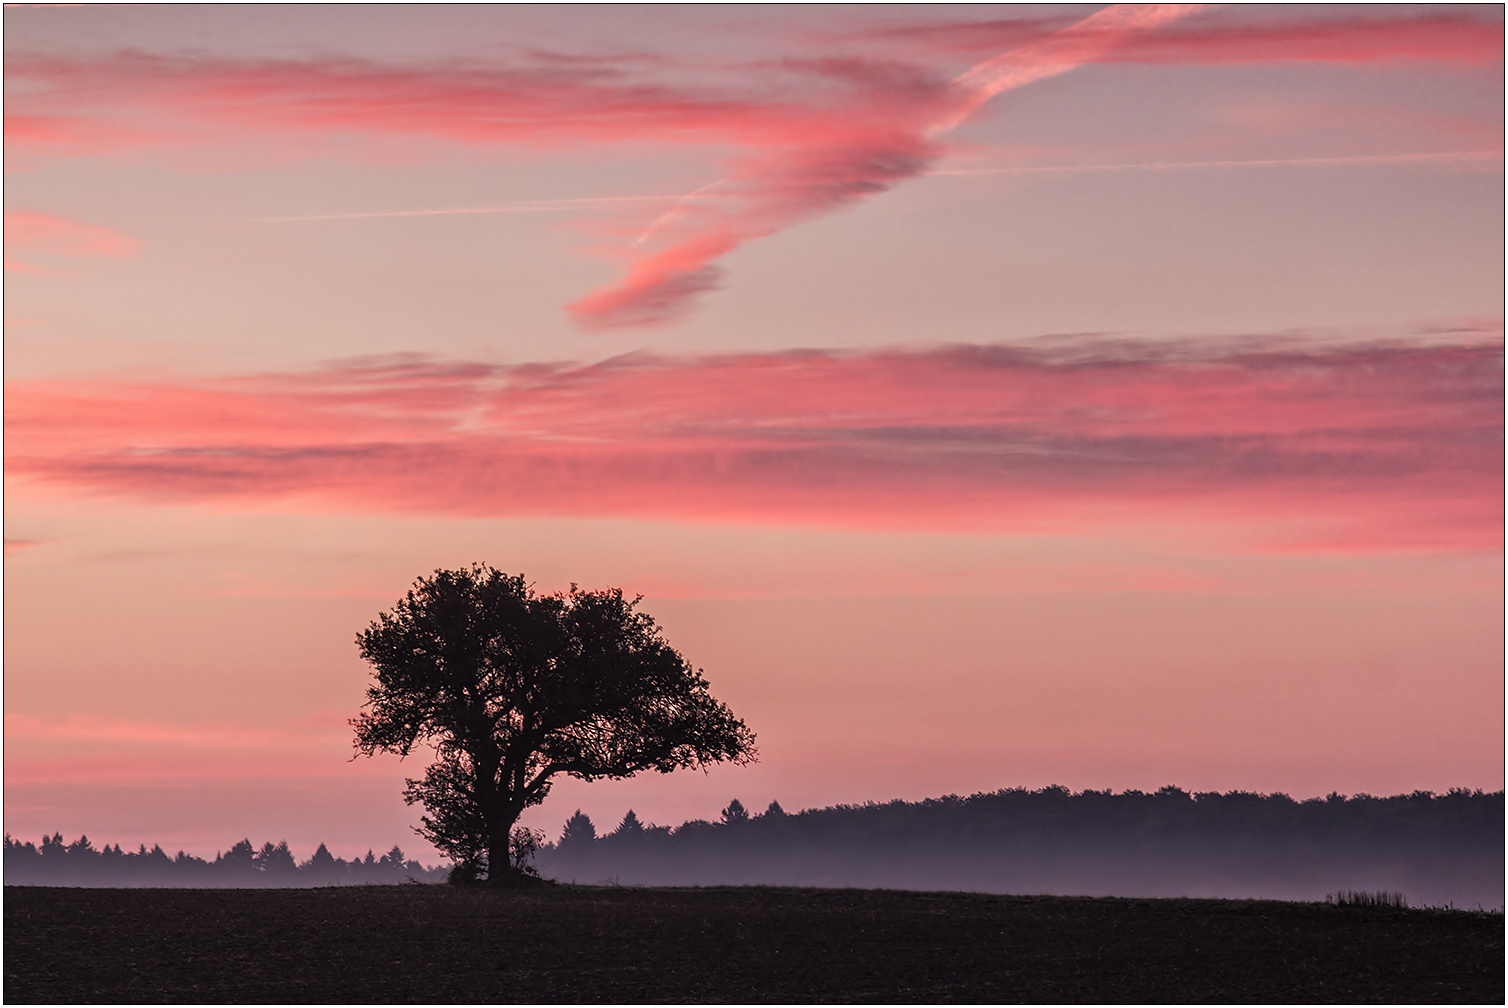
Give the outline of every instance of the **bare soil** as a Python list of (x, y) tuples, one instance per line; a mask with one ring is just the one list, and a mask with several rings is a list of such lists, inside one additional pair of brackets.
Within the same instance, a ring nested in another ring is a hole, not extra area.
[(1504, 1003), (1504, 920), (1501, 914), (1257, 901), (1086, 898), (754, 887), (687, 889), (548, 886), (520, 891), (412, 885), (274, 890), (4, 888), (4, 995), (7, 1003), (658, 1002), (1113, 1002)]

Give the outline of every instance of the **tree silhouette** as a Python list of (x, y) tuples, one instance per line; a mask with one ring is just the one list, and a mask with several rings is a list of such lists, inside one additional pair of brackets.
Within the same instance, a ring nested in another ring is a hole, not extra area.
[(573, 816), (565, 823), (559, 844), (561, 851), (575, 851), (589, 848), (596, 839), (596, 829), (590, 818), (578, 808)]
[(297, 864), (285, 840), (274, 846), (269, 840), (254, 857), (254, 861), (259, 870), (269, 877), (286, 877), (297, 873)]
[(407, 595), (356, 638), (362, 657), (372, 665), (376, 683), (368, 687), (366, 708), (352, 723), (359, 753), (394, 752), (406, 757), (418, 744), (432, 745), (437, 757), (422, 779), (408, 779), (405, 800), (426, 806), (420, 833), (457, 862), (464, 878), (486, 871), (493, 883), (517, 882), (524, 876), (510, 862), (511, 830), (523, 810), (544, 800), (558, 773), (582, 779), (624, 778), (649, 769), (661, 772), (726, 760), (743, 763), (753, 760), (754, 734), (709, 692), (707, 682), (663, 638), (657, 625), (616, 589), (537, 596), (524, 580), (480, 564), (419, 579)]
[(309, 877), (319, 881), (327, 882), (337, 880), (345, 865), (337, 865), (336, 859), (329, 852), (326, 845), (322, 842), (308, 861), (300, 866), (300, 870), (306, 873)]
[(630, 809), (616, 829), (610, 835), (616, 837), (640, 837), (644, 832), (644, 827), (634, 811)]
[(392, 849), (382, 856), (378, 862), (385, 876), (396, 879), (402, 877), (406, 863), (406, 858), (400, 847), (395, 844)]
[[(250, 875), (256, 872), (256, 850), (247, 839), (243, 839), (223, 854), (218, 855), (214, 864), (217, 869), (227, 873), (241, 875)], [(87, 843), (87, 838), (81, 838), (80, 842)]]

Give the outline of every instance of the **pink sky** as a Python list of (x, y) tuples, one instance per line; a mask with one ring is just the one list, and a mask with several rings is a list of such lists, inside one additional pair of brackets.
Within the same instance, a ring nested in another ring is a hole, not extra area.
[(874, 7), (6, 8), (6, 829), (215, 852), (242, 838), (419, 851), (396, 760), (350, 761), (349, 728), (366, 680), (353, 636), (428, 570), (484, 561), (555, 591), (573, 583), (630, 589), (761, 739), (759, 765), (590, 785), (567, 782), (525, 819), (553, 833), (578, 805), (608, 828), (631, 806), (648, 822), (715, 816), (729, 798), (799, 807), (1041, 785), (1354, 793), (1503, 786), (1502, 22), (1495, 7), (893, 6)]

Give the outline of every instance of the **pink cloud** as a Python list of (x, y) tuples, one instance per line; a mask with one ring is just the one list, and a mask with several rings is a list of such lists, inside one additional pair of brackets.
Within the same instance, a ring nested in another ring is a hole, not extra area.
[[(700, 86), (662, 83), (641, 76), (668, 70), (665, 59), (560, 56), (536, 52), (519, 67), (400, 68), (352, 59), (233, 61), (127, 53), (81, 60), (18, 54), (8, 57), (7, 76), (22, 86), (8, 103), (7, 143), (21, 150), (92, 154), (142, 144), (218, 142), (231, 132), (322, 138), (349, 133), (424, 138), (474, 145), (540, 147), (617, 142), (735, 146), (724, 178), (701, 188), (615, 254), (624, 262), (623, 278), (566, 306), (585, 329), (635, 327), (675, 322), (720, 281), (717, 260), (744, 244), (877, 195), (924, 171), (943, 149), (936, 138), (998, 93), (1093, 62), (1238, 63), (1304, 60), (1348, 63), (1426, 59), (1474, 63), (1502, 57), (1502, 29), (1498, 21), (1452, 14), (1240, 24), (1218, 15), (1201, 17), (1190, 30), (1176, 26), (1203, 5), (1131, 4), (1107, 7), (1072, 25), (1055, 18), (857, 29), (845, 41), (891, 40), (902, 62), (855, 59), (789, 59), (733, 69), (743, 76), (719, 88), (703, 67)], [(956, 77), (918, 63), (939, 52), (1004, 51)]]
[(677, 320), (695, 296), (715, 287), (718, 274), (713, 262), (748, 241), (777, 233), (799, 222), (883, 193), (905, 179), (921, 174), (942, 150), (933, 138), (955, 127), (997, 94), (1075, 69), (1123, 43), (1129, 38), (1174, 22), (1197, 9), (1195, 4), (1123, 4), (1104, 9), (1067, 28), (983, 62), (939, 88), (912, 74), (878, 73), (868, 64), (829, 64), (864, 82), (865, 103), (849, 109), (843, 124), (820, 142), (735, 164), (730, 177), (697, 191), (703, 200), (674, 215), (674, 227), (656, 228), (661, 249), (634, 255), (623, 281), (567, 306), (583, 328), (642, 326)]
[(12, 740), (185, 746), (202, 749), (240, 749), (285, 750), (292, 747), (322, 746), (347, 743), (345, 725), (319, 732), (247, 728), (224, 724), (188, 725), (126, 720), (76, 713), (65, 718), (41, 718), (25, 714), (7, 713), (4, 720), (6, 736)]
[(900, 182), (924, 172), (941, 148), (921, 136), (889, 128), (835, 132), (828, 142), (736, 162), (730, 176), (662, 217), (650, 234), (654, 242), (642, 252), (636, 245), (623, 279), (566, 307), (586, 329), (633, 327), (676, 321), (687, 312), (694, 297), (717, 287), (720, 271), (713, 262), (742, 245), (884, 192)]
[(945, 530), (1080, 532), (1152, 521), (1238, 531), (1250, 543), (1350, 549), (1481, 548), (1500, 541), (1502, 514), (1502, 348), (1500, 340), (1306, 349), (1277, 345), (1164, 347), (1074, 340), (1035, 349), (965, 346), (926, 351), (809, 352), (682, 359), (627, 357), (587, 366), (447, 364), (414, 359), (358, 362), (321, 371), (191, 383), (19, 382), (7, 390), (7, 470), (14, 478), (65, 490), (245, 508), (281, 507), (472, 516), (615, 515), (691, 521)]
[(115, 229), (85, 224), (48, 214), (28, 211), (7, 211), (4, 215), (5, 242), (7, 251), (6, 270), (21, 272), (40, 272), (37, 268), (24, 262), (10, 258), (9, 253), (28, 254), (35, 253), (73, 257), (126, 256), (134, 254), (138, 248), (137, 242), (129, 236)]
[(789, 570), (714, 580), (644, 574), (623, 582), (624, 592), (656, 599), (788, 599), (794, 595), (810, 598), (1017, 592), (1227, 592), (1238, 587), (1231, 579), (1157, 565), (1113, 563), (1084, 564), (1059, 562), (1051, 563), (1014, 562), (1006, 567), (956, 567), (924, 571), (892, 565), (849, 563), (840, 568), (820, 566), (804, 571), (794, 578)]
[(253, 776), (298, 777), (373, 773), (375, 767), (354, 765), (342, 759), (350, 753), (349, 730), (342, 719), (322, 719), (327, 723), (303, 723), (281, 728), (256, 728), (224, 723), (179, 724), (75, 713), (64, 717), (43, 717), (7, 712), (4, 729), (9, 747), (6, 784), (107, 780), (229, 778)]
[(8, 59), (7, 75), (30, 86), (7, 115), (7, 142), (20, 147), (52, 147), (91, 152), (123, 145), (221, 139), (215, 127), (230, 125), (240, 132), (309, 134), (371, 133), (434, 138), (467, 144), (540, 146), (623, 141), (765, 144), (821, 135), (836, 111), (801, 102), (631, 81), (611, 70), (560, 66), (411, 68), (354, 59), (243, 61), (121, 53), (78, 62), (62, 57), (17, 55)]
[(624, 280), (567, 306), (585, 328), (652, 325), (677, 320), (698, 295), (717, 285), (715, 261), (742, 244), (879, 193), (923, 170), (939, 149), (928, 137), (954, 126), (993, 94), (1072, 69), (1133, 36), (1185, 16), (1189, 5), (1152, 4), (1109, 7), (1066, 29), (982, 64), (951, 82), (910, 68), (848, 60), (785, 61), (782, 71), (804, 73), (820, 84), (789, 101), (716, 98), (620, 81), (621, 69), (596, 61), (584, 67), (551, 63), (527, 69), (436, 73), (349, 63), (210, 64), (135, 54), (84, 64), (54, 59), (12, 58), (9, 72), (34, 87), (14, 111), (23, 118), (16, 141), (91, 148), (78, 107), (89, 96), (130, 92), (136, 105), (203, 121), (322, 134), (372, 130), (489, 144), (636, 140), (720, 142), (755, 148), (759, 153), (734, 160), (728, 179), (703, 189), (704, 201), (686, 207), (645, 246), (646, 233), (628, 249)]
[[(251, 61), (130, 52), (92, 54), (86, 59), (18, 52), (7, 56), (7, 76), (19, 89), (8, 100), (5, 128), (8, 145), (85, 153), (217, 137), (212, 127), (229, 124), (239, 130), (306, 133), (368, 132), (437, 138), (472, 144), (556, 145), (575, 142), (644, 141), (786, 146), (801, 139), (814, 142), (858, 119), (889, 113), (898, 83), (921, 84), (935, 102), (952, 72), (917, 64), (938, 52), (1033, 54), (1044, 47), (1074, 53), (1068, 66), (1088, 62), (1145, 61), (1194, 63), (1313, 60), (1352, 63), (1406, 58), (1469, 62), (1502, 58), (1502, 21), (1456, 14), (1300, 21), (1272, 24), (1221, 22), (1201, 13), (1195, 29), (1166, 27), (1198, 5), (1119, 5), (1070, 25), (1063, 18), (901, 25), (828, 36), (830, 45), (888, 36), (904, 43), (894, 54), (907, 63), (798, 58), (734, 68), (743, 76), (720, 89), (702, 68), (678, 67), (670, 59), (586, 58), (536, 52), (520, 66), (399, 67), (353, 58)], [(697, 86), (631, 77), (666, 69), (694, 70), (710, 82)], [(1107, 22), (1143, 20), (1156, 30), (1127, 31)]]
[(1418, 61), (1453, 63), (1483, 63), (1504, 58), (1504, 37), (1502, 20), (1446, 13), (1411, 17), (1366, 18), (1269, 24), (1234, 24), (1177, 30), (1154, 36), (1139, 37), (1101, 58), (1106, 61), (1193, 64), (1225, 64), (1297, 62), (1364, 63)]
[[(1504, 49), (1503, 28), (1499, 10), (1482, 8), (1480, 13), (1390, 11), (1380, 16), (1296, 18), (1279, 21), (1254, 21), (1227, 7), (1202, 16), (1196, 26), (1130, 39), (1098, 60), (1193, 64), (1279, 63), (1312, 61), (1348, 64), (1416, 61), (1473, 64), (1502, 59)], [(1068, 26), (1070, 19), (1061, 16), (1037, 19), (1018, 18), (960, 21), (891, 22), (875, 28), (814, 36), (814, 41), (830, 45), (879, 44), (884, 51), (918, 56), (927, 52), (970, 56), (1033, 44)]]
[(940, 170), (930, 174), (949, 176), (962, 176), (1008, 174), (1063, 174), (1129, 172), (1150, 172), (1279, 167), (1428, 166), (1432, 168), (1464, 172), (1502, 172), (1504, 155), (1501, 150), (1466, 150), (1394, 154), (1323, 157), (1165, 161), (1043, 165), (1031, 164)]
[(272, 779), (381, 777), (393, 775), (389, 768), (345, 763), (332, 755), (339, 750), (332, 744), (323, 750), (301, 754), (278, 751), (264, 752), (234, 752), (194, 751), (189, 759), (181, 752), (155, 757), (133, 757), (110, 751), (99, 755), (44, 759), (14, 756), (7, 760), (6, 781), (7, 787), (31, 784), (69, 784), (90, 781), (136, 782), (151, 780), (166, 781), (204, 779)]

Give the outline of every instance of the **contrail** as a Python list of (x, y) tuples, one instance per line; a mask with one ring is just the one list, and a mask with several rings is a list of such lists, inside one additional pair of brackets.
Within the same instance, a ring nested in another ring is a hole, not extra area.
[(685, 203), (716, 187), (725, 183), (729, 179), (719, 179), (684, 195), (677, 200), (675, 205), (653, 221), (633, 243), (637, 245), (641, 244), (662, 226), (678, 215)]
[(1007, 174), (1066, 174), (1084, 172), (1147, 171), (1189, 169), (1285, 166), (1312, 166), (1378, 164), (1459, 163), (1502, 161), (1504, 156), (1501, 151), (1455, 151), (1426, 153), (1361, 155), (1309, 158), (1123, 163), (1082, 165), (998, 167), (974, 169), (939, 169), (925, 174), (939, 176), (961, 176)]
[(568, 209), (585, 204), (607, 204), (629, 202), (680, 202), (690, 197), (667, 194), (663, 195), (633, 195), (560, 199), (554, 200), (523, 201), (491, 207), (432, 209), (252, 218), (234, 220), (228, 223), (259, 223), (384, 218), (547, 212), (559, 209)]
[[(923, 173), (930, 176), (962, 176), (1004, 174), (1058, 174), (1102, 172), (1285, 166), (1485, 162), (1504, 160), (1502, 151), (1452, 151), (1444, 152), (1362, 155), (1308, 158), (1117, 163), (1047, 166), (1016, 166), (970, 169), (939, 169)], [(675, 202), (673, 206), (649, 225), (633, 244), (640, 244), (677, 215), (685, 203), (728, 181), (719, 179), (684, 195), (633, 195), (537, 201), (493, 207), (392, 211), (238, 219), (231, 223), (254, 223), (536, 212), (565, 209), (582, 204), (630, 202)]]

